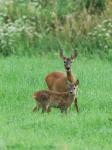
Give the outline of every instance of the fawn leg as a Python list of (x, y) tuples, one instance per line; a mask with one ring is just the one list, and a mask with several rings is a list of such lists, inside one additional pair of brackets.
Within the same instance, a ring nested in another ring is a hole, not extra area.
[(67, 113), (67, 108), (64, 106), (59, 109), (61, 109), (61, 113), (65, 112), (66, 115)]
[(45, 111), (45, 108), (42, 107), (42, 113), (46, 112)]
[(48, 106), (47, 113), (51, 112), (51, 110), (50, 106)]
[(69, 109), (69, 107), (65, 107), (64, 109), (66, 114), (68, 113)]
[(61, 111), (61, 113), (63, 113), (65, 109), (65, 106), (61, 105), (59, 107)]
[(48, 103), (45, 107), (46, 112), (49, 113), (51, 110), (51, 108), (49, 104)]
[(47, 113), (48, 109), (49, 106), (44, 104), (43, 106), (42, 104), (42, 112), (43, 114), (46, 110)]
[(41, 107), (42, 107), (40, 103), (38, 103), (38, 112)]
[(77, 96), (74, 101), (74, 104), (76, 108), (77, 114), (79, 111), (78, 105), (77, 102)]
[(33, 111), (34, 113), (37, 109), (37, 105), (36, 107), (34, 107)]
[(62, 106), (60, 109), (62, 114), (64, 110)]

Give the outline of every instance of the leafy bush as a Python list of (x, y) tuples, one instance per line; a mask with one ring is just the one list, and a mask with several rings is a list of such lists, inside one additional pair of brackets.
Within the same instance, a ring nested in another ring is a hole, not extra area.
[(109, 49), (112, 49), (112, 19), (107, 19), (109, 20), (104, 20), (103, 22), (94, 28), (92, 32), (88, 33), (90, 41), (91, 43), (91, 40), (94, 45), (92, 46), (94, 47), (100, 50), (100, 49), (103, 50), (105, 51), (103, 52), (109, 53)]
[(105, 10), (106, 6), (106, 1), (108, 0), (86, 0), (82, 1), (84, 0), (80, 0), (78, 1), (80, 5), (82, 8), (82, 9), (86, 8), (88, 12), (94, 14), (94, 13), (98, 13), (99, 12), (100, 13)]
[[(50, 0), (26, 0), (28, 1), (20, 0), (21, 1), (15, 0), (6, 0), (1, 2), (0, 9), (0, 54), (7, 56), (11, 54), (17, 54), (22, 55), (27, 54), (31, 55), (32, 54), (47, 52), (57, 50), (61, 47), (65, 49), (71, 49), (76, 48), (80, 50), (80, 53), (92, 53), (90, 54), (98, 53), (98, 54), (103, 52), (109, 53), (109, 48), (110, 50), (112, 45), (111, 38), (111, 20), (107, 19), (103, 20), (110, 17), (105, 17), (101, 12), (105, 9), (106, 5), (106, 0), (84, 0), (86, 1), (80, 0), (58, 0), (54, 1)], [(107, 11), (107, 14), (111, 13)], [(100, 14), (96, 12), (100, 12)]]
[[(1, 22), (0, 25), (0, 51), (3, 55), (7, 56), (6, 55), (12, 54), (11, 53), (15, 54), (16, 52), (16, 46), (17, 42), (22, 40), (23, 38), (27, 37), (27, 39), (25, 40), (33, 41), (32, 39), (37, 35), (35, 29), (35, 23), (30, 21), (31, 20), (28, 20), (24, 15), (23, 18), (18, 19), (13, 22), (9, 19), (8, 18), (7, 23)], [(3, 20), (2, 18), (1, 20)], [(1, 15), (2, 17), (2, 14)]]

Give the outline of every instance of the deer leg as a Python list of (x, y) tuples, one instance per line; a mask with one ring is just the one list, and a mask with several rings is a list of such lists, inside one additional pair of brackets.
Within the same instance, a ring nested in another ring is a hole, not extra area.
[(48, 105), (46, 105), (45, 108), (47, 113), (49, 113), (51, 110), (50, 106)]
[(65, 112), (67, 115), (67, 111), (68, 111), (66, 107), (65, 106), (61, 106), (60, 110), (61, 108), (61, 113)]
[(42, 113), (46, 112), (45, 111), (45, 108), (43, 106), (42, 108)]
[(65, 113), (66, 115), (67, 113), (67, 109), (64, 109)]
[(42, 108), (42, 112), (43, 114), (46, 110), (46, 106), (42, 104), (41, 106)]
[(47, 110), (47, 113), (51, 112), (51, 110), (50, 105)]
[(64, 105), (60, 105), (59, 107), (61, 111), (61, 113), (63, 113), (65, 108), (65, 106)]
[(40, 103), (38, 103), (38, 112), (41, 107), (42, 107)]
[(69, 107), (65, 107), (64, 109), (66, 114), (68, 113), (69, 109)]
[(70, 107), (67, 107), (66, 109), (66, 113), (70, 112)]
[(34, 107), (33, 111), (34, 113), (37, 109), (37, 105), (36, 107)]
[(77, 114), (79, 111), (78, 105), (77, 102), (77, 96), (74, 101), (74, 104), (76, 108)]
[(64, 110), (62, 106), (60, 109), (62, 114)]
[(47, 112), (49, 113), (50, 112), (50, 108), (49, 105), (43, 104), (45, 105), (40, 106), (42, 107), (42, 113)]

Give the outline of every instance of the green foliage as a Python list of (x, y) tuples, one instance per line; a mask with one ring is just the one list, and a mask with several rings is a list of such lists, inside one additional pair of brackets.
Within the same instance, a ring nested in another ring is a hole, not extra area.
[(61, 0), (57, 0), (57, 11), (58, 15), (60, 18), (63, 17), (69, 13), (73, 13), (75, 9), (76, 5), (75, 7), (76, 2), (73, 1), (75, 0), (68, 1), (70, 0), (64, 0), (66, 1)]
[(84, 0), (79, 0), (79, 3), (82, 8), (86, 8), (90, 14), (91, 12), (92, 14), (100, 12), (98, 13), (100, 13), (105, 10), (106, 6), (106, 1), (108, 0), (88, 0), (82, 1)]
[(0, 149), (2, 150), (6, 149), (11, 150), (13, 149), (18, 150), (26, 150), (30, 149), (35, 150), (54, 150), (52, 149), (61, 150), (65, 149), (72, 150), (87, 150), (85, 149), (94, 150), (109, 150), (112, 146), (112, 104), (111, 106), (112, 100), (112, 68), (110, 63), (96, 59), (79, 58), (74, 62), (73, 67), (73, 71), (76, 75), (80, 82), (78, 94), (78, 102), (80, 109), (80, 113), (77, 115), (76, 111), (73, 104), (70, 111), (67, 115), (61, 114), (59, 109), (54, 108), (51, 113), (47, 114), (41, 114), (41, 111), (34, 113), (32, 111), (36, 104), (31, 95), (36, 91), (42, 89), (46, 89), (47, 87), (44, 81), (45, 76), (50, 72), (56, 70), (64, 71), (64, 65), (62, 61), (59, 57), (49, 55), (44, 57), (40, 56), (27, 58), (29, 57), (9, 57), (0, 59), (0, 125)]
[(92, 0), (87, 0), (86, 4), (86, 8), (89, 9), (91, 6), (91, 10), (93, 6), (94, 12), (97, 11), (101, 11), (105, 9), (106, 4), (106, 0), (94, 0), (90, 1)]
[(112, 48), (112, 20), (110, 19), (106, 20), (105, 20), (100, 24), (94, 28), (92, 32), (88, 33), (89, 37), (91, 43), (93, 43), (93, 47), (100, 50), (101, 49), (105, 50), (104, 51), (104, 52), (109, 53), (109, 49), (110, 51)]
[[(52, 52), (56, 51), (62, 47), (67, 50), (68, 49), (72, 49), (76, 48), (79, 49), (80, 53), (88, 53), (92, 54), (96, 53), (100, 54), (105, 52), (109, 54), (109, 50), (111, 49), (112, 45), (111, 40), (111, 36), (107, 40), (102, 35), (102, 38), (97, 35), (98, 31), (94, 37), (89, 36), (89, 32), (94, 34), (93, 28), (97, 28), (98, 24), (106, 20), (109, 20), (109, 16), (105, 19), (102, 13), (105, 7), (106, 10), (106, 0), (91, 0), (93, 1), (88, 0), (84, 1), (80, 0), (42, 0), (44, 1), (38, 0), (31, 0), (33, 1), (27, 0), (28, 1), (20, 0), (22, 1), (14, 0), (5, 1), (1, 1), (0, 10), (0, 35), (1, 33), (0, 42), (0, 54), (6, 56), (11, 54), (22, 55), (34, 55), (38, 53), (48, 52)], [(106, 44), (107, 50), (104, 49)], [(100, 44), (103, 43), (103, 46)], [(103, 26), (100, 28), (104, 28)], [(100, 11), (100, 16), (99, 14)]]

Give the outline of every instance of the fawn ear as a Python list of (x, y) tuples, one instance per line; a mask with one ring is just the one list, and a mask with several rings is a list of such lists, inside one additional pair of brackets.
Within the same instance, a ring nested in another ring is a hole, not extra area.
[(63, 59), (65, 59), (64, 52), (64, 50), (62, 49), (60, 49), (60, 57)]
[(71, 82), (67, 80), (66, 83), (67, 87), (68, 86), (72, 83)]
[(71, 55), (71, 59), (75, 59), (77, 56), (77, 51), (75, 50), (73, 50), (73, 54)]
[(79, 80), (77, 79), (75, 83), (76, 86), (79, 85)]
[(69, 83), (68, 79), (66, 82), (66, 85), (70, 84)]

